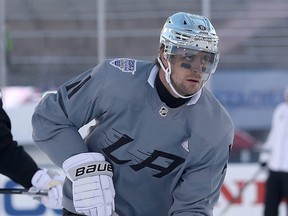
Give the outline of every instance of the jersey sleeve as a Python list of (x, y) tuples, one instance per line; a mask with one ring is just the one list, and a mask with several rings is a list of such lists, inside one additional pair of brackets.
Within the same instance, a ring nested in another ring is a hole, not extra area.
[(0, 173), (8, 177), (17, 183), (22, 185), (23, 187), (28, 188), (32, 186), (31, 181), (32, 177), (39, 168), (35, 162), (30, 156), (23, 148), (22, 146), (19, 146), (17, 142), (13, 140), (13, 137), (11, 131), (11, 123), (9, 117), (5, 111), (2, 107), (2, 101), (0, 98)]
[(169, 215), (178, 216), (190, 216), (197, 215), (213, 216), (213, 209), (219, 199), (221, 188), (225, 178), (228, 160), (233, 141), (234, 133), (231, 126), (231, 129), (225, 136), (222, 141), (206, 152), (207, 147), (204, 141), (199, 143), (198, 151), (192, 154), (192, 156), (198, 159), (198, 163), (187, 166), (183, 172), (181, 179), (177, 184), (173, 193), (173, 203), (169, 212)]
[(97, 106), (101, 96), (101, 86), (106, 74), (105, 71), (101, 65), (87, 71), (75, 78), (62, 85), (58, 90), (57, 93), (51, 93), (45, 96), (36, 107), (32, 117), (33, 139), (40, 149), (44, 151), (55, 164), (61, 167), (64, 160), (76, 154), (87, 152), (89, 152), (78, 130), (83, 126), (91, 121), (96, 116), (101, 116), (102, 113)]

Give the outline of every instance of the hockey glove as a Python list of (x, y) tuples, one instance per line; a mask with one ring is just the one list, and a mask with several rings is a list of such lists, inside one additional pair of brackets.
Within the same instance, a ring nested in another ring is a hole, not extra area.
[(37, 200), (38, 200), (44, 205), (47, 207), (54, 209), (61, 209), (62, 207), (62, 187), (64, 182), (65, 176), (61, 175), (56, 172), (49, 170), (43, 169), (37, 171), (32, 178), (31, 182), (33, 186), (28, 190), (33, 191), (46, 191), (48, 192), (48, 196), (38, 196), (32, 197)]
[(112, 177), (113, 176), (111, 163), (105, 162), (105, 157), (99, 153), (82, 153), (77, 155), (76, 155), (69, 158), (65, 161), (62, 166), (65, 173), (68, 178), (72, 181), (73, 197), (73, 202), (75, 209), (78, 213), (90, 216), (111, 216), (115, 209), (114, 199), (115, 193)]

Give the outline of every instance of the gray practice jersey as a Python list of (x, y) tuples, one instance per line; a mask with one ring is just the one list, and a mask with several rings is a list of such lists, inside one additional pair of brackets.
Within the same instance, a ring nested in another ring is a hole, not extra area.
[[(48, 94), (38, 105), (33, 116), (33, 136), (36, 143), (51, 159), (55, 164), (61, 167), (64, 160), (76, 154), (87, 152), (101, 152), (113, 166), (113, 179), (116, 192), (115, 202), (116, 206), (116, 212), (121, 216), (173, 216), (212, 215), (213, 207), (218, 201), (221, 187), (225, 176), (229, 153), (233, 140), (234, 130), (231, 120), (226, 111), (212, 94), (205, 88), (184, 105), (171, 109), (161, 101), (154, 86), (155, 77), (159, 69), (154, 63), (139, 61), (131, 59), (112, 59), (105, 62), (73, 79), (61, 86), (56, 94)], [(66, 180), (64, 187), (64, 208), (74, 212), (71, 182)], [(98, 122), (96, 126), (84, 142), (77, 130), (94, 119)]]

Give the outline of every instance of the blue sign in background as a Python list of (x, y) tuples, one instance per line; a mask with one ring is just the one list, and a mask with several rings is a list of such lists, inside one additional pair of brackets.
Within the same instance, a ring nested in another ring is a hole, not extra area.
[(270, 129), (272, 115), (274, 110), (279, 103), (284, 101), (283, 93), (286, 85), (288, 87), (288, 71), (223, 71), (219, 72), (217, 71), (213, 75), (210, 82), (211, 89), (219, 100), (223, 104), (230, 114), (234, 123), (237, 127), (249, 130), (250, 129)]

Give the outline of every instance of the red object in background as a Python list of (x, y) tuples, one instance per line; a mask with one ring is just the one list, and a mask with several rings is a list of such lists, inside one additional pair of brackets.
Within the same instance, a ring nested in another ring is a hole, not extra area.
[(236, 151), (244, 149), (249, 149), (254, 148), (257, 143), (257, 140), (252, 136), (248, 133), (239, 129), (235, 129), (235, 133), (234, 138), (233, 147), (232, 149)]

